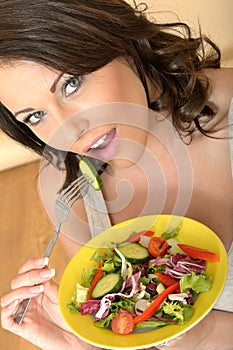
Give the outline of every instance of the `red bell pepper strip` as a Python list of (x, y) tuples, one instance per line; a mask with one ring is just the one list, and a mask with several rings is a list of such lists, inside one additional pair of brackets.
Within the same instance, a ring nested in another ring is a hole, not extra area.
[[(176, 283), (177, 283), (177, 281), (169, 276), (166, 275), (158, 272), (156, 272), (155, 275), (158, 279), (166, 288)], [(175, 292), (180, 293), (180, 288), (178, 287), (175, 291)]]
[(133, 234), (126, 239), (127, 242), (137, 242), (139, 241), (141, 236), (149, 236), (149, 237), (154, 235), (155, 232), (154, 231), (146, 230), (144, 231), (137, 232)]
[(219, 256), (216, 254), (207, 250), (206, 250), (188, 245), (184, 244), (178, 244), (179, 247), (188, 255), (193, 258), (200, 259), (212, 262), (219, 262)]
[(97, 271), (93, 279), (90, 287), (88, 293), (88, 300), (92, 300), (93, 299), (92, 294), (92, 292), (94, 288), (98, 281), (102, 278), (103, 274), (103, 272), (102, 268), (103, 264), (102, 260), (100, 260)]
[(159, 308), (163, 302), (164, 302), (168, 295), (174, 292), (179, 286), (179, 282), (176, 282), (176, 283), (172, 285), (167, 288), (153, 300), (149, 307), (139, 315), (133, 318), (135, 319), (133, 320), (134, 324), (136, 324), (144, 321), (151, 317)]

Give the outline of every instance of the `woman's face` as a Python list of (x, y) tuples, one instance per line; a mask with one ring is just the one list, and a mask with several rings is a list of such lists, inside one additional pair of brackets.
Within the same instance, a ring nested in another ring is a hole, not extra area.
[[(147, 141), (147, 124), (145, 111), (139, 118), (134, 112), (130, 113), (128, 106), (137, 105), (140, 111), (140, 106), (147, 108), (147, 100), (143, 85), (135, 72), (124, 59), (117, 59), (97, 71), (84, 76), (69, 76), (32, 62), (24, 61), (17, 61), (6, 65), (2, 65), (0, 69), (0, 100), (14, 115), (17, 120), (28, 125), (39, 138), (46, 143), (61, 149), (70, 150), (78, 154), (87, 155), (121, 166), (128, 166), (126, 160), (136, 161), (140, 154), (134, 156), (126, 152), (129, 148), (126, 143), (137, 144), (144, 147)], [(67, 142), (62, 144), (61, 130), (65, 131)], [(56, 145), (52, 142), (55, 134)]]

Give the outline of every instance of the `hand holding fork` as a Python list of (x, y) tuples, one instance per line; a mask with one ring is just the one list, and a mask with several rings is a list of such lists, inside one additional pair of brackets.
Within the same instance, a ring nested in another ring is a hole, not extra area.
[[(62, 223), (67, 220), (71, 209), (74, 203), (80, 196), (83, 191), (89, 184), (84, 176), (82, 176), (75, 180), (67, 187), (60, 192), (55, 203), (54, 209), (57, 221), (56, 227), (53, 235), (44, 253), (44, 257), (50, 257), (52, 251), (59, 235)], [(31, 298), (27, 298), (20, 303), (18, 308), (14, 316), (14, 320), (16, 324), (21, 324), (25, 316), (31, 301)]]

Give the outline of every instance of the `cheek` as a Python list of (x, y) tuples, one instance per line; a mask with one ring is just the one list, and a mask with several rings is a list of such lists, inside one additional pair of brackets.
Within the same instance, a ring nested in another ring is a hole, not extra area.
[(101, 103), (118, 102), (122, 102), (131, 103), (147, 107), (147, 99), (144, 87), (138, 77), (128, 66), (124, 65), (120, 65), (116, 64), (114, 67), (106, 68), (102, 75), (95, 76), (95, 81), (93, 86), (92, 84), (91, 95), (88, 101)]
[(114, 100), (118, 102), (122, 102), (131, 103), (147, 107), (147, 100), (146, 96), (145, 91), (142, 85), (136, 79), (136, 82), (121, 84), (115, 84), (112, 88), (109, 93), (109, 98)]
[(143, 156), (146, 149), (148, 137), (148, 131), (144, 129), (133, 126), (118, 126), (119, 136), (119, 147), (118, 152), (115, 157), (110, 161), (113, 165), (119, 168), (126, 168), (133, 165), (133, 164), (138, 163), (142, 156)]
[(119, 132), (119, 136), (120, 138), (128, 140), (129, 142), (136, 143), (140, 144), (143, 148), (146, 146), (148, 134), (148, 130), (146, 128), (135, 126), (137, 125), (129, 125), (125, 126), (126, 125), (123, 126), (118, 128)]
[(63, 145), (66, 141), (65, 142), (65, 137), (63, 129), (59, 127), (59, 125), (52, 120), (52, 119), (48, 117), (43, 120), (37, 125), (31, 127), (29, 126), (30, 130), (43, 142), (48, 145), (54, 148), (58, 148), (62, 149)]
[(44, 120), (40, 121), (39, 125), (31, 126), (28, 125), (29, 129), (42, 141), (47, 144), (49, 143), (49, 141), (54, 133), (56, 129), (56, 126), (51, 121), (49, 118), (45, 118)]

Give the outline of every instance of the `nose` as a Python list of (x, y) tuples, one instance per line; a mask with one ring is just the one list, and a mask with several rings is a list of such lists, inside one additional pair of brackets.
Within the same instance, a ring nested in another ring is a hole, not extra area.
[(89, 121), (83, 117), (80, 113), (76, 113), (71, 115), (71, 113), (66, 113), (69, 111), (60, 110), (56, 115), (57, 126), (53, 133), (50, 137), (47, 143), (52, 147), (62, 150), (69, 151), (73, 145), (89, 127)]

